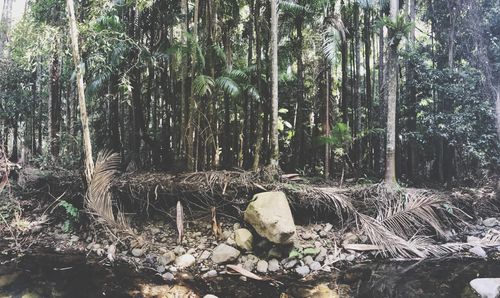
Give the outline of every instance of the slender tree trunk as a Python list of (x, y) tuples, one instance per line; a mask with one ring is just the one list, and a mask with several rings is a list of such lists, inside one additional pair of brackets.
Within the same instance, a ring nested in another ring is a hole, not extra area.
[(271, 16), (271, 85), (271, 127), (270, 136), (271, 152), (270, 165), (275, 168), (279, 168), (279, 152), (278, 129), (278, 21), (277, 0), (271, 0), (271, 10), (270, 8)]
[[(387, 62), (388, 72), (388, 94), (387, 98), (388, 102), (387, 107), (387, 132), (386, 155), (386, 161), (385, 182), (391, 184), (396, 183), (396, 124), (396, 109), (397, 93), (398, 55), (397, 50), (399, 41), (396, 36), (394, 30), (389, 30), (388, 40), (391, 41), (388, 46), (388, 58)], [(399, 6), (399, 0), (390, 0), (390, 18), (392, 22), (396, 22), (398, 16)]]
[(60, 136), (59, 136), (61, 124), (61, 109), (60, 86), (60, 64), (58, 52), (59, 48), (57, 45), (54, 50), (52, 61), (50, 68), (49, 97), (48, 105), (49, 115), (48, 123), (49, 129), (49, 150), (51, 158), (56, 161), (59, 155), (60, 151)]
[[(407, 64), (407, 85), (409, 85), (409, 91), (408, 89), (409, 99), (409, 107), (408, 124), (408, 128), (410, 132), (415, 133), (417, 128), (417, 98), (415, 82), (415, 74), (414, 63), (411, 62)], [(410, 137), (408, 144), (408, 176), (411, 181), (415, 176), (417, 165), (417, 158), (416, 141), (414, 137)], [(415, 22), (416, 13), (415, 0), (410, 0), (409, 7), (410, 5), (410, 22)], [(413, 51), (415, 44), (415, 27), (413, 26), (410, 32), (410, 45)]]
[[(326, 65), (325, 76), (325, 89), (324, 106), (323, 125), (322, 123), (323, 129), (323, 135), (327, 138), (330, 134), (330, 85), (331, 67), (326, 58), (325, 60)], [(324, 178), (328, 180), (330, 173), (330, 146), (328, 142), (325, 142), (324, 169)]]
[(69, 19), (70, 35), (74, 62), (76, 70), (76, 77), (78, 93), (80, 116), (82, 125), (83, 139), (85, 158), (85, 176), (87, 180), (87, 184), (90, 184), (94, 167), (92, 155), (92, 150), (88, 120), (85, 98), (85, 92), (83, 80), (83, 76), (81, 66), (81, 61), (79, 52), (78, 37), (78, 32), (75, 15), (73, 0), (67, 0), (67, 4)]
[[(346, 37), (341, 43), (341, 99), (342, 97), (341, 106), (342, 122), (348, 125), (349, 121), (349, 105), (348, 82), (348, 77), (347, 73), (348, 63), (348, 41)], [(345, 25), (347, 21), (347, 15), (346, 8), (343, 1), (341, 1), (341, 15), (342, 21)]]
[[(366, 8), (364, 11), (364, 29), (365, 63), (365, 68), (366, 72), (365, 77), (365, 94), (367, 110), (367, 128), (370, 129), (372, 128), (372, 113), (373, 115), (372, 107), (373, 109), (372, 100), (372, 90), (371, 65), (370, 61), (371, 53), (371, 34), (370, 29), (371, 25), (370, 20), (370, 9)], [(369, 139), (369, 143), (366, 147), (368, 150), (368, 159), (369, 169), (373, 168), (373, 158), (372, 149), (374, 136), (370, 135)]]
[[(305, 139), (305, 130), (304, 123), (306, 120), (307, 116), (305, 112), (304, 91), (304, 65), (302, 56), (303, 46), (303, 36), (302, 32), (303, 22), (303, 18), (301, 15), (296, 17), (295, 24), (297, 35), (297, 46), (295, 50), (296, 51), (297, 69), (297, 106), (295, 132), (294, 144), (295, 158), (294, 164), (296, 169), (301, 169), (304, 167), (305, 159), (304, 153)], [(298, 4), (301, 4), (300, 0)]]

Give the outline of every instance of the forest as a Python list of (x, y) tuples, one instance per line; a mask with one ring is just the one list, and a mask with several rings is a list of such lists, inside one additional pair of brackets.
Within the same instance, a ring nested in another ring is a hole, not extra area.
[[(130, 297), (210, 297), (210, 293), (223, 297), (347, 297), (428, 297), (379, 288), (360, 279), (357, 290), (340, 276), (326, 285), (314, 283), (314, 291), (306, 295), (275, 285), (273, 291), (262, 285), (266, 280), (287, 285), (287, 280), (275, 278), (271, 272), (282, 272), (305, 278), (344, 269), (361, 260), (441, 258), (448, 255), (498, 259), (500, 244), (500, 2), (496, 0), (34, 0), (0, 0), (0, 196), (1, 234), (7, 238), (6, 251), (37, 256), (37, 246), (50, 244), (61, 251), (79, 249), (112, 262), (118, 259), (141, 269), (152, 268), (178, 292), (165, 292), (156, 285)], [(221, 275), (230, 270), (257, 284), (242, 285), (228, 278), (223, 281), (240, 290), (223, 292), (207, 274)], [(178, 272), (190, 267), (197, 287), (181, 288)], [(474, 278), (466, 291), (484, 296)], [(453, 292), (443, 292), (440, 297), (476, 297)], [(36, 289), (37, 295), (46, 297), (45, 289)], [(68, 289), (57, 289), (69, 297)]]

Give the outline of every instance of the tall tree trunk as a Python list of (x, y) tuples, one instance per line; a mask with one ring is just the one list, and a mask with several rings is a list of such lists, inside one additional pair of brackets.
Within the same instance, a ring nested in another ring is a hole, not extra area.
[[(187, 169), (190, 171), (195, 171), (197, 168), (195, 164), (194, 135), (195, 135), (196, 107), (195, 95), (191, 92), (185, 113), (186, 133), (185, 133)], [(199, 0), (195, 0), (195, 4), (194, 9), (192, 38), (195, 45), (198, 41), (198, 30), (199, 8)], [(193, 81), (196, 74), (196, 52), (191, 57), (191, 82)]]
[[(347, 72), (348, 64), (348, 41), (346, 37), (341, 43), (341, 99), (342, 97), (341, 106), (342, 122), (348, 125), (349, 119), (349, 105), (348, 82), (348, 76)], [(345, 5), (343, 0), (341, 2), (341, 15), (342, 21), (345, 25), (347, 22), (347, 14)]]
[(3, 3), (2, 11), (2, 15), (0, 19), (0, 57), (3, 57), (5, 45), (8, 39), (8, 35), (7, 34), (10, 28), (11, 23), (12, 19), (12, 8), (13, 0), (4, 0)]
[[(387, 132), (386, 155), (386, 161), (385, 182), (389, 184), (396, 183), (396, 123), (396, 112), (397, 90), (398, 58), (397, 50), (399, 41), (394, 31), (390, 29), (388, 31), (388, 39), (390, 42), (388, 45), (388, 58), (387, 63), (388, 71), (387, 102), (388, 100), (387, 109)], [(399, 0), (390, 0), (390, 18), (391, 22), (396, 22), (398, 16), (399, 6)]]
[[(327, 138), (330, 134), (330, 85), (331, 67), (326, 58), (325, 61), (326, 65), (325, 76), (325, 90), (324, 103), (324, 107), (323, 124), (322, 122), (323, 130), (323, 135)], [(324, 163), (324, 178), (328, 180), (330, 173), (330, 146), (328, 142), (325, 142)]]
[(271, 91), (271, 119), (270, 140), (271, 150), (270, 165), (275, 168), (279, 168), (279, 156), (278, 123), (278, 21), (277, 0), (271, 0), (270, 4), (271, 20)]
[(61, 109), (60, 86), (60, 64), (58, 51), (60, 47), (56, 46), (55, 47), (50, 68), (49, 95), (48, 110), (49, 108), (49, 117), (48, 121), (49, 125), (49, 150), (51, 158), (56, 161), (59, 155), (60, 151), (60, 136), (59, 136), (61, 124)]
[(356, 175), (359, 175), (359, 170), (361, 167), (361, 161), (362, 147), (361, 140), (357, 138), (361, 135), (362, 126), (361, 128), (362, 119), (361, 100), (359, 87), (361, 78), (360, 77), (360, 36), (359, 32), (360, 24), (360, 12), (359, 5), (356, 1), (354, 4), (354, 25), (355, 31), (353, 32), (354, 36), (354, 83), (353, 85), (354, 93), (353, 100), (354, 98), (353, 117), (354, 122), (353, 125), (353, 134), (356, 139), (354, 142), (353, 155), (353, 161), (355, 165)]
[[(365, 100), (367, 108), (367, 128), (370, 129), (372, 128), (373, 107), (372, 102), (372, 85), (370, 57), (371, 57), (371, 34), (370, 29), (371, 25), (370, 21), (370, 8), (366, 8), (364, 11), (364, 30), (365, 62), (365, 68), (366, 72), (365, 77)], [(369, 169), (373, 169), (373, 160), (372, 149), (374, 136), (373, 138), (372, 134), (369, 138), (369, 144), (365, 147), (369, 150), (368, 155), (368, 159)]]
[[(305, 112), (304, 91), (304, 65), (302, 56), (303, 46), (303, 38), (302, 29), (304, 20), (302, 15), (296, 16), (295, 24), (297, 35), (296, 59), (297, 61), (297, 107), (294, 144), (295, 157), (294, 164), (296, 169), (301, 169), (304, 167), (305, 157), (303, 153), (305, 144), (305, 128), (304, 123), (306, 120), (307, 116)], [(302, 4), (300, 0), (298, 4)]]
[(87, 180), (87, 184), (90, 184), (94, 167), (92, 155), (92, 150), (86, 105), (85, 98), (85, 92), (83, 80), (83, 76), (81, 66), (81, 61), (79, 52), (78, 37), (78, 32), (74, 9), (74, 4), (73, 0), (67, 0), (67, 4), (69, 19), (70, 35), (74, 62), (76, 70), (76, 77), (78, 93), (80, 115), (82, 126), (85, 160), (85, 176)]
[[(179, 134), (179, 150), (181, 154), (185, 154), (185, 160), (187, 169), (194, 169), (193, 153), (192, 142), (190, 148), (186, 148), (188, 147), (186, 140), (191, 139), (192, 131), (188, 132), (191, 120), (186, 114), (187, 92), (188, 52), (184, 49), (181, 53), (181, 94), (179, 112), (180, 127)], [(180, 3), (181, 14), (183, 19), (181, 21), (181, 41), (184, 48), (186, 49), (188, 45), (187, 40), (189, 19), (188, 12), (188, 5), (187, 0), (181, 0)]]
[[(377, 127), (382, 129), (386, 114), (385, 110), (386, 106), (385, 85), (385, 69), (384, 56), (385, 46), (384, 29), (381, 25), (379, 30), (378, 67), (378, 108)], [(377, 135), (375, 140), (376, 144), (374, 144), (374, 172), (378, 174), (382, 173), (382, 159), (384, 150), (383, 143), (384, 139), (382, 135)], [(383, 6), (384, 0), (379, 0), (380, 10), (379, 17), (381, 20), (384, 16), (384, 10)]]
[[(409, 93), (408, 130), (412, 133), (416, 133), (417, 125), (417, 92), (415, 82), (415, 76), (416, 76), (414, 67), (416, 66), (411, 62), (407, 64), (407, 85), (409, 86), (408, 95)], [(416, 141), (414, 137), (410, 137), (408, 144), (408, 164), (407, 162), (408, 171), (407, 169), (409, 180), (413, 179), (415, 176), (417, 165), (417, 160)], [(410, 12), (409, 14), (410, 18), (410, 22), (415, 22), (416, 13), (415, 0), (410, 0), (409, 5)], [(409, 39), (412, 52), (415, 46), (415, 26), (412, 26), (410, 33), (410, 37)]]

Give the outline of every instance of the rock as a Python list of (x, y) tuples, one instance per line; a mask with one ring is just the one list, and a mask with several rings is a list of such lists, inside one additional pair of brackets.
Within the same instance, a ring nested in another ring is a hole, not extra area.
[(276, 259), (270, 259), (268, 263), (268, 271), (273, 272), (278, 271), (280, 269), (280, 265), (278, 260)]
[(231, 237), (230, 237), (226, 239), (225, 243), (230, 246), (237, 246), (237, 244), (233, 238)]
[(310, 264), (309, 265), (310, 269), (313, 271), (317, 271), (321, 270), (322, 267), (320, 263), (315, 261)]
[(203, 275), (208, 278), (216, 277), (218, 274), (216, 270), (209, 270), (208, 272)]
[(327, 249), (323, 247), (321, 247), (320, 250), (319, 254), (315, 257), (315, 261), (322, 262), (324, 262), (326, 258), (327, 254)]
[(359, 238), (358, 237), (356, 234), (349, 232), (350, 233), (346, 233), (343, 237), (343, 241), (342, 244), (343, 246), (347, 244), (353, 244), (358, 243)]
[(175, 263), (176, 267), (181, 268), (186, 268), (191, 266), (196, 262), (195, 257), (190, 254), (185, 254), (176, 258)]
[(166, 268), (162, 265), (158, 265), (156, 269), (158, 273), (162, 273), (166, 271)]
[(302, 239), (307, 240), (313, 239), (311, 238), (313, 237), (311, 233), (305, 232), (307, 233), (305, 233), (301, 235)]
[(199, 258), (199, 261), (203, 261), (207, 260), (210, 256), (211, 253), (208, 251), (206, 250), (202, 252)]
[(242, 228), (240, 229), (235, 230), (235, 241), (237, 246), (242, 249), (247, 251), (251, 251), (253, 247), (253, 236), (251, 232), (247, 229)]
[(255, 195), (252, 200), (248, 205), (244, 213), (244, 217), (245, 221), (252, 225), (258, 234), (272, 242), (279, 244), (284, 244), (293, 242), (293, 239), (296, 234), (296, 229), (291, 211), (286, 197), (283, 192), (264, 192)]
[(181, 246), (178, 246), (174, 248), (174, 253), (177, 255), (182, 255), (186, 253), (186, 252), (185, 248)]
[(194, 254), (196, 251), (196, 249), (192, 248), (188, 250), (187, 253), (188, 254)]
[(133, 248), (131, 252), (134, 257), (140, 257), (144, 254), (144, 250), (140, 248)]
[(219, 298), (217, 296), (210, 294), (206, 294), (208, 295), (203, 296), (203, 298)]
[(213, 250), (212, 255), (212, 261), (215, 263), (219, 264), (229, 262), (236, 260), (239, 256), (240, 255), (240, 251), (234, 248), (223, 243), (221, 244), (220, 244)]
[(233, 226), (233, 230), (235, 230), (235, 231), (241, 228), (241, 224), (237, 222), (238, 223), (234, 223)]
[(492, 227), (497, 226), (499, 222), (498, 221), (496, 218), (488, 218), (484, 220), (483, 219), (482, 224), (487, 227)]
[(351, 262), (355, 259), (355, 255), (353, 254), (351, 254), (345, 257), (346, 262), (347, 261)]
[(247, 260), (243, 262), (242, 267), (247, 270), (251, 272), (255, 269), (255, 265), (256, 265), (255, 263), (249, 260)]
[(312, 256), (309, 255), (303, 258), (303, 262), (307, 265), (309, 265), (315, 261), (313, 260)]
[(495, 298), (500, 296), (500, 278), (476, 278), (470, 282), (470, 286), (478, 293), (481, 298)]
[(469, 252), (474, 254), (482, 258), (486, 258), (487, 256), (486, 252), (485, 251), (482, 247), (478, 246), (475, 246), (470, 249), (469, 248)]
[(293, 260), (290, 260), (284, 263), (284, 268), (287, 269), (293, 268), (297, 263), (298, 261), (295, 259), (291, 259)]
[(268, 269), (268, 262), (264, 260), (260, 260), (259, 262), (258, 260), (257, 266), (256, 268), (258, 272), (263, 273), (267, 273)]
[(162, 278), (166, 281), (172, 281), (176, 278), (175, 277), (171, 272), (166, 272), (168, 273), (164, 273), (162, 276)]
[(295, 270), (299, 275), (304, 276), (308, 275), (310, 272), (310, 268), (308, 266), (304, 265), (305, 266), (300, 266), (295, 269)]
[(175, 259), (176, 257), (174, 252), (170, 251), (168, 252), (167, 252), (158, 258), (158, 263), (164, 266), (171, 264)]
[(324, 228), (323, 231), (326, 233), (330, 232), (332, 230), (333, 226), (332, 224), (328, 223), (327, 223)]
[(324, 238), (327, 237), (327, 232), (323, 231), (320, 231), (319, 233), (320, 237)]

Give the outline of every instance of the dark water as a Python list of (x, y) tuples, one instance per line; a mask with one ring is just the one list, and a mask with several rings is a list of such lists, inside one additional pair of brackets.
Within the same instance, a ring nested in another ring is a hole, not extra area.
[(475, 297), (468, 286), (469, 281), (477, 277), (500, 277), (500, 261), (451, 260), (412, 262), (381, 262), (360, 264), (332, 274), (325, 274), (302, 280), (290, 277), (279, 278), (280, 282), (241, 280), (236, 276), (226, 275), (207, 280), (187, 276), (176, 284), (168, 284), (152, 271), (138, 272), (127, 264), (117, 264), (110, 266), (99, 264), (99, 260), (88, 260), (84, 254), (60, 254), (52, 252), (38, 252), (23, 257), (13, 262), (4, 261), (0, 268), (0, 297), (181, 297), (201, 297), (206, 294), (214, 294), (223, 297), (345, 297)]

